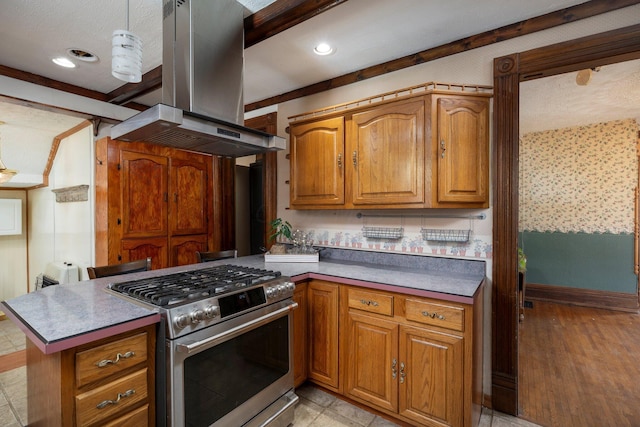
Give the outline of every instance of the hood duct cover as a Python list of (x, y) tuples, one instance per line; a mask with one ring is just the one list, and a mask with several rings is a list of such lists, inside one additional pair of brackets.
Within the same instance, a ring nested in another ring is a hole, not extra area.
[(283, 149), (287, 146), (283, 138), (244, 127), (243, 73), (244, 63), (244, 44), (243, 7), (234, 0), (165, 0), (163, 7), (163, 37), (162, 102), (112, 127), (111, 138), (127, 141), (144, 141), (177, 148), (230, 157), (237, 157)]

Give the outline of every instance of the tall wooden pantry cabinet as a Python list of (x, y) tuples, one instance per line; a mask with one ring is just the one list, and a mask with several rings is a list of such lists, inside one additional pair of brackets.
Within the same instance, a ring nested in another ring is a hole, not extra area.
[(186, 151), (140, 142), (129, 143), (103, 138), (96, 144), (96, 265), (116, 264), (151, 257), (153, 269), (196, 263), (195, 251), (215, 250), (219, 245), (214, 232), (214, 218), (218, 217), (214, 211), (214, 173), (218, 158), (211, 155)]

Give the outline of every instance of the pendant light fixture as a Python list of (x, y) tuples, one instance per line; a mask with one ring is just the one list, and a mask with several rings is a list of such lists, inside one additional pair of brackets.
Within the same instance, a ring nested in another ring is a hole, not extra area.
[(142, 41), (140, 37), (129, 31), (129, 0), (127, 0), (126, 21), (126, 30), (114, 30), (112, 37), (112, 75), (121, 80), (130, 83), (137, 83), (141, 81), (142, 73)]
[[(1, 154), (1, 145), (0, 148), (0, 183), (4, 183), (10, 181), (18, 172), (19, 171), (9, 169), (6, 167), (2, 161)], [(0, 121), (0, 125), (4, 124), (5, 123)]]

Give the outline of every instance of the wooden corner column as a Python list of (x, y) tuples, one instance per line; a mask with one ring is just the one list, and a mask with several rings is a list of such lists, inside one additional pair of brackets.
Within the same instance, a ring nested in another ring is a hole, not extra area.
[(502, 108), (495, 108), (493, 125), (495, 138), (493, 151), (494, 177), (493, 254), (492, 313), (492, 405), (495, 410), (516, 415), (518, 399), (518, 357), (517, 336), (518, 318), (517, 253), (514, 249), (517, 241), (518, 221), (518, 202), (519, 94), (518, 53), (508, 56), (494, 59), (494, 103)]

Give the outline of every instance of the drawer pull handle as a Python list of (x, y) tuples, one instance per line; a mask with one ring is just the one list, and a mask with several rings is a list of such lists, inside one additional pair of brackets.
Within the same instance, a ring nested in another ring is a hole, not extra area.
[(370, 305), (375, 307), (379, 306), (378, 302), (374, 301), (361, 299), (360, 302), (365, 305)]
[(420, 313), (424, 316), (433, 318), (437, 318), (440, 320), (445, 320), (445, 316), (436, 312), (432, 312), (430, 313), (427, 311), (423, 311)]
[(101, 368), (111, 364), (116, 364), (122, 359), (126, 359), (134, 356), (136, 352), (130, 351), (129, 351), (124, 354), (118, 353), (117, 352), (116, 359), (114, 360), (106, 359), (96, 363), (97, 366)]
[(105, 400), (99, 403), (96, 407), (98, 409), (102, 409), (108, 406), (109, 405), (114, 405), (118, 403), (122, 398), (129, 397), (136, 393), (134, 389), (130, 389), (123, 393), (118, 393), (116, 400)]

